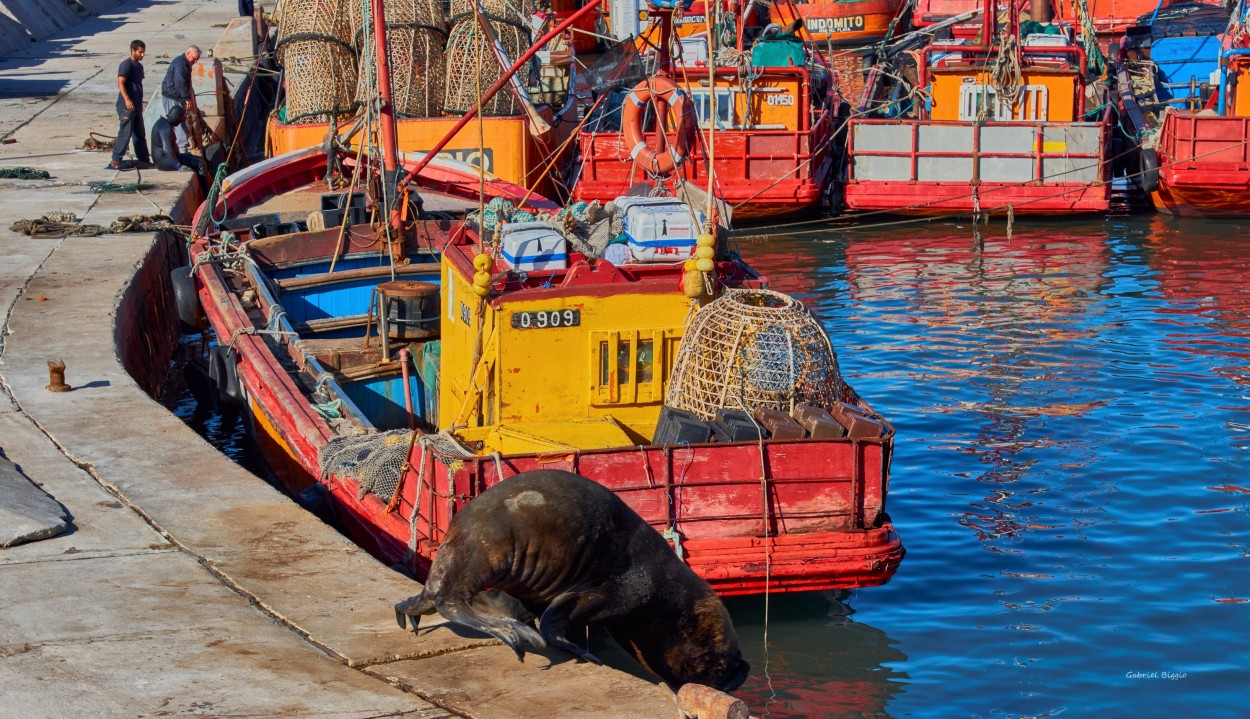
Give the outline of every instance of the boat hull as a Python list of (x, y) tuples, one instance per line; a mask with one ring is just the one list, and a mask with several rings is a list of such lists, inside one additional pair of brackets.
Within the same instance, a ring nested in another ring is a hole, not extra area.
[[(798, 133), (775, 131), (740, 132), (722, 131), (716, 134), (715, 177), (717, 197), (732, 207), (734, 221), (757, 221), (814, 213), (820, 211), (834, 156), (826, 125), (816, 133)], [(579, 141), (583, 160), (580, 174), (571, 194), (575, 200), (608, 202), (625, 194), (646, 176), (631, 162), (619, 133), (583, 133)], [(683, 178), (700, 186), (707, 186), (706, 154), (698, 149), (680, 169)]]
[(1190, 217), (1250, 217), (1250, 151), (1246, 142), (1250, 135), (1250, 118), (1203, 115), (1185, 111), (1167, 113), (1159, 133), (1158, 149), (1159, 165), (1158, 189), (1151, 195), (1156, 208), (1165, 214)]
[(848, 129), (850, 163), (843, 201), (847, 210), (923, 215), (962, 212), (1010, 212), (1020, 215), (1044, 215), (1105, 212), (1110, 206), (1110, 163), (1106, 159), (1109, 137), (1109, 122), (1054, 122), (1019, 120), (985, 123), (945, 120), (875, 120), (851, 119)]
[[(902, 543), (881, 507), (884, 490), (881, 455), (890, 442), (866, 443), (853, 448), (846, 442), (766, 442), (762, 445), (696, 445), (682, 448), (636, 447), (565, 454), (462, 458), (463, 467), (449, 470), (432, 449), (415, 449), (411, 469), (400, 482), (400, 500), (389, 504), (369, 493), (361, 494), (356, 478), (332, 476), (327, 486), (350, 536), (388, 565), (401, 566), (421, 577), (428, 570), (452, 516), (481, 491), (520, 472), (543, 468), (571, 470), (608, 487), (668, 539), (685, 561), (721, 595), (859, 588), (884, 584), (891, 578), (905, 554)], [(865, 471), (863, 505), (848, 506), (854, 470), (849, 466), (832, 470), (847, 472), (846, 485), (831, 491), (838, 483), (814, 474), (831, 471), (830, 456), (840, 456), (849, 462), (857, 454)], [(745, 456), (763, 451), (774, 476), (767, 483), (751, 477), (729, 482), (725, 477), (743, 477)], [(765, 484), (769, 497), (767, 511), (764, 505)]]
[(850, 44), (862, 44), (866, 41), (880, 39), (887, 34), (892, 20), (898, 15), (902, 2), (898, 0), (858, 0), (850, 2), (806, 2), (794, 5), (778, 3), (769, 8), (771, 20), (784, 26), (794, 21), (796, 14), (804, 20), (803, 34), (822, 47), (838, 47)]
[[(275, 361), (262, 340), (246, 335), (239, 337), (239, 377), (248, 396), (259, 447), (293, 493), (320, 481), (326, 490), (341, 528), (352, 540), (382, 562), (424, 578), (455, 513), (480, 492), (521, 472), (544, 468), (574, 471), (610, 488), (672, 543), (692, 569), (723, 596), (868, 587), (888, 583), (904, 556), (904, 547), (884, 510), (893, 435), (872, 440), (778, 441), (674, 447), (634, 447), (555, 454), (443, 457), (417, 437), (408, 457), (411, 468), (398, 480), (399, 500), (390, 503), (362, 489), (358, 477), (321, 474), (319, 451), (333, 435), (291, 378), (271, 373)], [(220, 302), (224, 284), (207, 283), (205, 298), (227, 308), (231, 301)], [(222, 332), (232, 324), (221, 311), (209, 311), (209, 321)], [(741, 469), (747, 465), (767, 468), (767, 481)]]
[(880, 212), (924, 216), (966, 212), (1006, 213), (1009, 209), (1015, 215), (1065, 215), (1075, 213), (1103, 213), (1109, 208), (1109, 196), (1105, 186), (1044, 184), (1040, 185), (983, 182), (974, 189), (967, 183), (907, 182), (851, 182), (844, 189), (844, 199), (847, 210), (858, 212)]

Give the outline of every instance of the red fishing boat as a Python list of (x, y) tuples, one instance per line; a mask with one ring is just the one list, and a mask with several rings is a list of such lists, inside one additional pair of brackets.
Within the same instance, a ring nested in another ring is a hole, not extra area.
[(1118, 46), (1117, 65), (1120, 123), (1128, 142), (1126, 169), (1135, 186), (1149, 195), (1157, 210), (1179, 216), (1249, 216), (1250, 210), (1250, 157), (1246, 149), (1250, 133), (1250, 92), (1243, 88), (1250, 75), (1250, 54), (1245, 27), (1244, 4), (1239, 4), (1230, 17), (1228, 9), (1199, 3), (1175, 4), (1140, 18), (1140, 24), (1127, 30)]
[[(695, 205), (672, 198), (615, 197), (629, 243), (602, 246), (589, 239), (618, 219), (572, 213), (472, 167), (430, 154), (399, 157), (384, 120), (381, 135), (385, 165), (356, 170), (353, 150), (308, 150), (274, 158), (228, 178), (198, 212), (192, 250), (194, 288), (174, 275), (181, 299), (196, 298), (219, 341), (210, 362), (220, 395), (244, 409), (260, 444), (293, 492), (325, 496), (345, 531), (383, 562), (424, 577), (454, 514), (490, 486), (537, 467), (568, 469), (608, 486), (667, 538), (679, 555), (721, 595), (873, 586), (887, 582), (904, 553), (885, 508), (894, 429), (841, 379), (828, 337), (796, 300), (766, 290), (766, 281), (725, 247), (710, 203)], [(326, 193), (326, 176), (362, 175), (383, 222), (370, 224), (351, 190)], [(322, 212), (323, 230), (305, 230), (297, 219), (309, 212)], [(734, 384), (708, 374), (736, 369)]]
[(802, 19), (800, 34), (822, 52), (836, 74), (842, 96), (849, 99), (858, 98), (863, 90), (866, 67), (872, 65), (873, 45), (910, 29), (910, 3), (903, 0), (849, 0), (827, 1), (796, 0), (792, 3), (774, 3), (769, 10), (772, 21), (784, 26)]
[(588, 120), (578, 134), (579, 157), (572, 170), (571, 194), (574, 200), (608, 202), (640, 184), (673, 188), (676, 181), (687, 181), (710, 190), (733, 208), (734, 220), (758, 220), (817, 211), (825, 200), (836, 152), (835, 137), (845, 105), (831, 90), (833, 85), (829, 65), (796, 35), (771, 28), (748, 48), (745, 30), (739, 29), (732, 65), (714, 60), (724, 54), (708, 53), (707, 37), (682, 40), (678, 56), (678, 41), (672, 26), (672, 8), (651, 7), (650, 18), (660, 26), (657, 74), (632, 86), (607, 89), (600, 94)]
[(983, 14), (989, 17), (976, 43), (933, 42), (920, 53), (917, 88), (922, 101), (912, 103), (909, 116), (897, 119), (853, 118), (848, 122), (848, 173), (844, 204), (851, 210), (916, 214), (969, 213), (1062, 214), (1105, 211), (1109, 207), (1111, 105), (1086, 111), (1087, 88), (1097, 80), (1087, 73), (1086, 53), (1067, 28), (1059, 34), (1030, 35), (1020, 41), (1018, 16), (1012, 12), (1001, 36), (991, 14), (992, 0), (985, 1)]

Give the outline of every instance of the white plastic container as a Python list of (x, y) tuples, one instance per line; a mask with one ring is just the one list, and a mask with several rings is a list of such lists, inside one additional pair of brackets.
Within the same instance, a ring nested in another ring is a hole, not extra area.
[(567, 240), (559, 233), (543, 222), (528, 222), (526, 223), (505, 223), (498, 229), (500, 240), (502, 258), (516, 270), (523, 271), (566, 269), (568, 262)]
[(689, 205), (670, 197), (649, 198), (641, 197), (617, 197), (614, 202), (623, 219), (624, 230), (632, 256), (636, 262), (681, 262), (694, 256), (696, 248), (696, 239), (705, 218), (702, 212), (692, 210)]

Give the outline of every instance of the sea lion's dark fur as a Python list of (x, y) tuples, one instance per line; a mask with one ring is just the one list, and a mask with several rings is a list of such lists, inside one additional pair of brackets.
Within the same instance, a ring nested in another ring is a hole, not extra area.
[[(437, 553), (423, 592), (395, 606), (401, 628), (410, 617), (415, 632), (419, 616), (437, 611), (449, 620), (497, 637), (523, 657), (525, 649), (554, 645), (592, 661), (598, 661), (565, 637), (569, 627), (602, 625), (612, 638), (675, 691), (691, 681), (729, 691), (742, 685), (750, 666), (743, 660), (730, 616), (710, 587), (681, 561), (663, 538), (610, 490), (579, 475), (553, 470), (539, 470), (518, 475), (487, 490), (456, 515)], [(525, 609), (539, 617), (538, 631), (526, 620)]]

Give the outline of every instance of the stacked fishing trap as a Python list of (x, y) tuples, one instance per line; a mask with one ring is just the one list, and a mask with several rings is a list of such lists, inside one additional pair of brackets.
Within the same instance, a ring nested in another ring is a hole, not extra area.
[(326, 122), (355, 110), (354, 91), (357, 75), (356, 53), (351, 43), (350, 9), (358, 0), (284, 0), (282, 20), (276, 47), (277, 57), (283, 67), (286, 90), (286, 122), (292, 124)]

